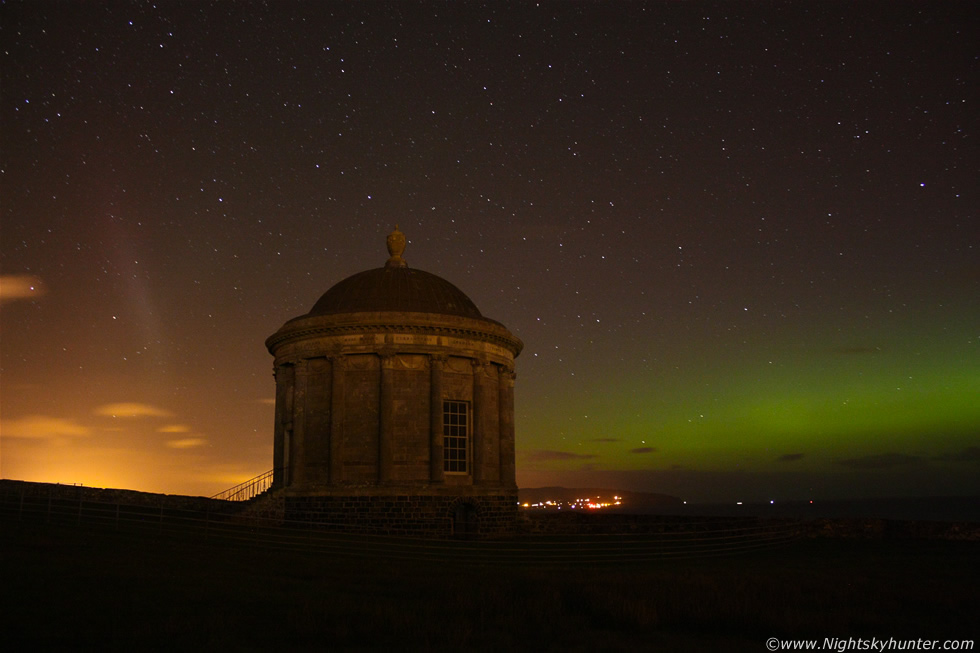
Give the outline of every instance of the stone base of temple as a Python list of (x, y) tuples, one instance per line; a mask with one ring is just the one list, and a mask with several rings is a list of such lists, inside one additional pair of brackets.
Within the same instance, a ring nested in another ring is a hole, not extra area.
[(499, 494), (367, 494), (352, 494), (286, 495), (285, 500), (285, 518), (288, 524), (309, 523), (319, 528), (355, 533), (387, 535), (413, 535), (429, 537), (448, 537), (481, 538), (514, 534), (518, 521), (518, 496), (516, 492), (502, 489)]

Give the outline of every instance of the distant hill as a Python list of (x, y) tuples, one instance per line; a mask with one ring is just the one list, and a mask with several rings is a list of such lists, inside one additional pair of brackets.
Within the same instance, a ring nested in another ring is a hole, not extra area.
[(673, 506), (683, 505), (683, 501), (676, 497), (664, 494), (637, 492), (604, 488), (568, 488), (556, 487), (526, 488), (519, 488), (519, 502), (524, 503), (538, 503), (550, 500), (567, 504), (586, 498), (599, 499), (603, 502), (611, 501), (613, 497), (618, 496), (622, 499), (622, 508), (627, 509)]

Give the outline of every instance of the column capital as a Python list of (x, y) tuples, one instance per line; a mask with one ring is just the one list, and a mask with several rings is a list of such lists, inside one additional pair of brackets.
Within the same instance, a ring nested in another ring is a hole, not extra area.
[(393, 362), (397, 354), (395, 350), (391, 348), (386, 347), (381, 349), (377, 352), (377, 356), (378, 356), (383, 365), (386, 365), (390, 366)]
[(474, 375), (480, 374), (487, 375), (492, 364), (487, 358), (474, 358), (470, 360), (473, 370)]

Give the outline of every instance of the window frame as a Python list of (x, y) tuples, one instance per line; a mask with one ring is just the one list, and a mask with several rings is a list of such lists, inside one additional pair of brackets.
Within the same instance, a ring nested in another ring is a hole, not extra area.
[[(451, 475), (464, 476), (470, 474), (471, 464), (471, 431), (472, 415), (471, 402), (463, 400), (449, 399), (443, 399), (443, 473)], [(461, 450), (462, 456), (457, 455)], [(449, 452), (456, 452), (452, 456)]]

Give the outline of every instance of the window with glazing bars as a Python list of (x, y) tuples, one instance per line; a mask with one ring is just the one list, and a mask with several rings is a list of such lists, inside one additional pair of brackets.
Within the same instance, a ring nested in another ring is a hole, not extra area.
[(465, 473), (469, 470), (467, 464), (468, 444), (468, 420), (469, 406), (467, 401), (444, 401), (443, 422), (444, 444), (444, 472)]

